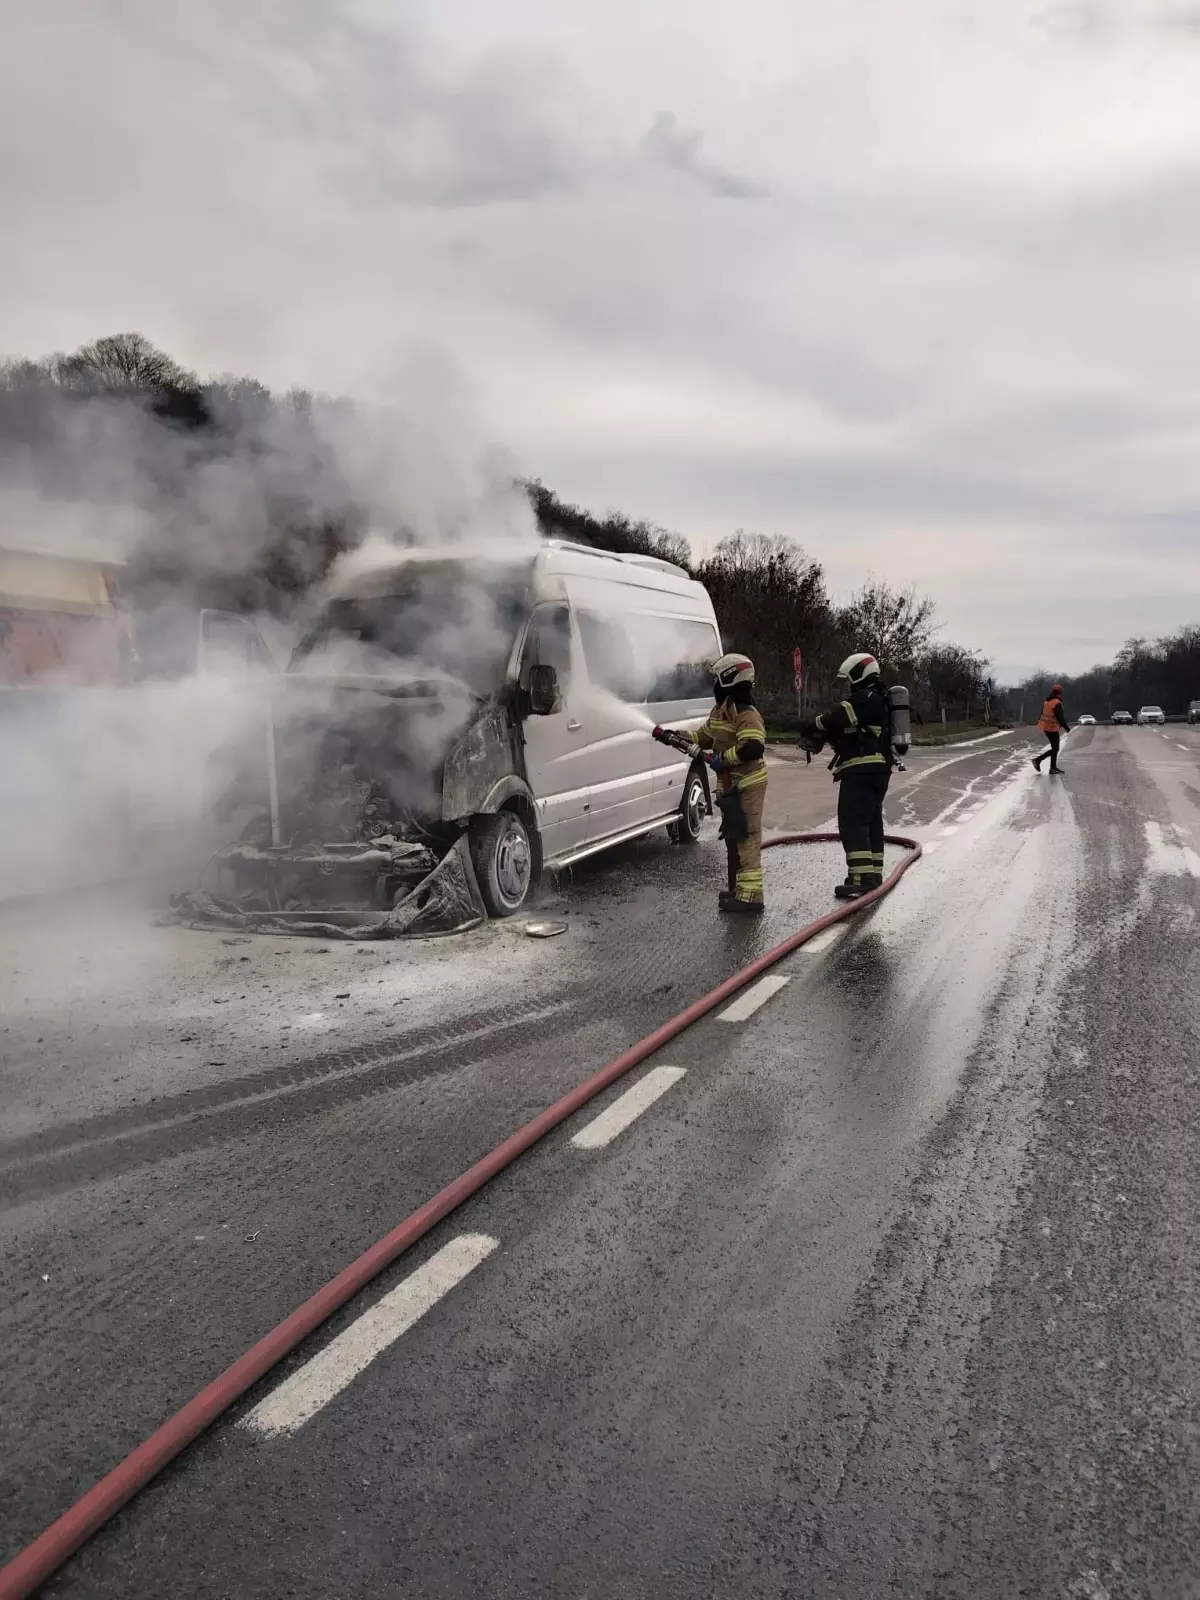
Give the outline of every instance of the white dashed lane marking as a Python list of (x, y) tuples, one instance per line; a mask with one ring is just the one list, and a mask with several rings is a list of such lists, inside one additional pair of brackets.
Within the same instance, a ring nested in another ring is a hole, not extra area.
[(268, 1438), (292, 1434), (347, 1387), (369, 1364), (415, 1324), (452, 1289), (498, 1247), (498, 1241), (485, 1235), (465, 1234), (451, 1240), (420, 1267), (354, 1321), (317, 1354), (281, 1383), (242, 1419), (242, 1426)]
[(759, 980), (738, 997), (732, 1004), (719, 1014), (719, 1020), (729, 1023), (743, 1022), (755, 1013), (761, 1006), (790, 981), (789, 977), (769, 975)]
[(654, 1103), (675, 1083), (686, 1075), (686, 1069), (670, 1066), (661, 1066), (654, 1068), (577, 1133), (571, 1140), (573, 1146), (583, 1149), (595, 1149), (607, 1145)]
[(836, 924), (819, 933), (800, 947), (800, 954), (819, 954), (828, 949), (846, 930), (845, 924)]

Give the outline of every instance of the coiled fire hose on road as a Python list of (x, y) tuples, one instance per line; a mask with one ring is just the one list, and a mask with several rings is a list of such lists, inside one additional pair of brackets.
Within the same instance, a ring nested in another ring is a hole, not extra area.
[[(25, 1600), (174, 1459), (283, 1358), (404, 1253), (504, 1169), (599, 1094), (715, 1008), (823, 930), (865, 910), (891, 891), (922, 853), (919, 841), (887, 834), (885, 842), (908, 851), (880, 887), (842, 905), (798, 930), (683, 1010), (547, 1108), (468, 1169), (333, 1278), (182, 1407), (0, 1571), (0, 1600)], [(805, 832), (765, 839), (763, 849), (795, 844), (840, 842), (834, 832)]]

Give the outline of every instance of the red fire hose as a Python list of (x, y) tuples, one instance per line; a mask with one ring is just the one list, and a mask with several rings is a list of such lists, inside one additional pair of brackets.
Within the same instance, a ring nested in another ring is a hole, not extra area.
[[(431, 1229), (553, 1129), (699, 1019), (820, 932), (880, 900), (922, 854), (919, 842), (890, 834), (885, 841), (909, 851), (879, 888), (844, 904), (796, 932), (679, 1013), (550, 1106), (482, 1158), (357, 1259), (264, 1336), (137, 1447), (0, 1572), (0, 1600), (25, 1600), (102, 1526), (277, 1363)], [(839, 842), (836, 833), (814, 832), (780, 836), (764, 841), (764, 848), (788, 844)]]

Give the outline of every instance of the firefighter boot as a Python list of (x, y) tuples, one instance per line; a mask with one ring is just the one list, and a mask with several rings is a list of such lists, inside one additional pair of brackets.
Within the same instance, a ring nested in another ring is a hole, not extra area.
[(835, 897), (847, 900), (859, 898), (864, 892), (863, 880), (859, 875), (851, 874), (843, 882), (836, 885), (834, 891)]
[(719, 896), (719, 910), (722, 912), (749, 915), (757, 915), (762, 913), (764, 909), (763, 901), (756, 902), (739, 899), (737, 895), (728, 891), (722, 891)]

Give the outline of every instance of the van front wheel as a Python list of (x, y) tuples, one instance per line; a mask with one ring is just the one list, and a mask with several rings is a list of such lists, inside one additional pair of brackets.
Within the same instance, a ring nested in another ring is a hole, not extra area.
[(484, 902), (490, 916), (497, 918), (510, 916), (519, 911), (531, 894), (536, 879), (538, 854), (535, 839), (529, 826), (516, 810), (503, 810), (495, 814), (472, 819), (469, 836), (470, 852)]

